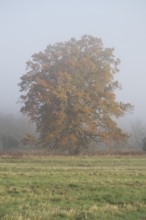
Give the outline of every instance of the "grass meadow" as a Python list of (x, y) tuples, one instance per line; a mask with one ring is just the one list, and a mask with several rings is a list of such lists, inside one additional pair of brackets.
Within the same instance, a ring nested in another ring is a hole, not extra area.
[(85, 219), (92, 220), (122, 220), (146, 220), (146, 156), (96, 156), (88, 157), (46, 156), (22, 156), (18, 157), (12, 156), (6, 156), (2, 155), (0, 158), (0, 219), (5, 220), (65, 220), (69, 219), (76, 220), (81, 220)]

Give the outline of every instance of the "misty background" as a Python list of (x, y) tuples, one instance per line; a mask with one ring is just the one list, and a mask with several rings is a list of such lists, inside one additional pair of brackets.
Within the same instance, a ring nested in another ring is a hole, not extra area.
[(140, 120), (146, 124), (146, 104), (145, 100), (146, 90), (146, 23), (146, 0), (129, 0), (125, 1), (121, 0), (76, 0), (72, 1), (64, 0), (24, 0), (0, 0), (0, 113), (20, 115), (20, 103), (18, 104), (20, 94), (18, 84), (22, 75), (25, 71), (26, 63), (31, 57), (31, 55), (45, 49), (47, 45), (62, 41), (68, 41), (72, 36), (78, 39), (85, 34), (92, 35), (102, 39), (105, 47), (114, 47), (116, 57), (120, 58), (121, 62), (119, 67), (120, 71), (116, 77), (122, 85), (122, 90), (117, 92), (117, 96), (119, 101), (129, 102), (135, 106), (133, 114), (129, 114), (124, 118), (120, 119), (120, 126), (127, 130), (135, 120)]

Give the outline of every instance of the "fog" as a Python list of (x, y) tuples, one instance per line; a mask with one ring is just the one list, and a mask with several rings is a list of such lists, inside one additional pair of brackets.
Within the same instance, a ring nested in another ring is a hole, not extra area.
[(146, 27), (145, 23), (146, 19), (146, 0), (129, 0), (125, 1), (121, 0), (79, 0), (70, 1), (66, 0), (59, 1), (55, 0), (27, 0), (23, 1), (17, 0), (0, 0), (0, 26), (1, 28), (0, 41), (0, 99), (1, 103), (0, 108), (0, 112), (19, 114), (20, 104), (17, 103), (20, 95), (18, 86), (17, 85), (21, 76), (25, 71), (26, 61), (30, 59), (32, 54), (45, 49), (48, 44), (68, 40), (72, 37), (79, 39), (82, 35), (87, 34), (101, 38), (106, 48), (107, 47), (115, 47), (115, 55), (120, 58), (121, 62), (119, 67), (120, 71), (117, 77), (121, 84), (123, 89), (117, 92), (118, 99), (122, 101), (129, 102), (135, 106), (134, 111), (132, 115), (128, 114), (125, 119), (121, 119), (122, 126), (130, 124), (132, 121), (140, 119), (146, 123), (146, 104), (145, 100), (146, 90), (146, 57), (145, 53), (146, 49)]

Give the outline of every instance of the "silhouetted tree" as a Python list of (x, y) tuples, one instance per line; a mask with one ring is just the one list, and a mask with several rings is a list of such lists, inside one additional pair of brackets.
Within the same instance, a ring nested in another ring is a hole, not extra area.
[(143, 140), (143, 149), (146, 153), (146, 137), (144, 137)]
[(9, 135), (3, 134), (1, 134), (0, 139), (2, 146), (2, 150), (4, 151), (11, 150), (15, 148), (15, 149), (19, 146), (19, 142), (16, 138)]

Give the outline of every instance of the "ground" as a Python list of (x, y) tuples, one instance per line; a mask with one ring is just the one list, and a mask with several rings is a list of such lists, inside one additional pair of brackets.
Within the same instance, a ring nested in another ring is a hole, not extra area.
[(0, 158), (0, 219), (5, 220), (29, 220), (62, 220), (70, 219), (81, 220), (85, 219), (92, 220), (111, 220), (127, 220), (146, 220), (146, 156), (139, 155), (129, 156), (123, 156), (119, 155), (115, 156), (98, 156), (86, 157), (32, 156), (24, 155), (19, 157), (10, 155), (2, 155)]

